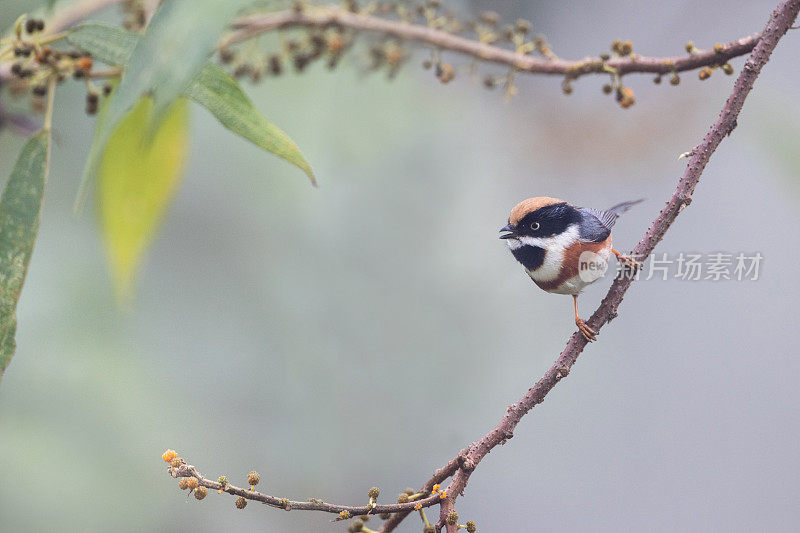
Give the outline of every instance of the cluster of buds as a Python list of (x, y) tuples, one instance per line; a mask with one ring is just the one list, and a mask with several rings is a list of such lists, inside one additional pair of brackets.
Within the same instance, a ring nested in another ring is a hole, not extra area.
[[(677, 72), (673, 71), (669, 77), (669, 83), (674, 86), (680, 85), (680, 78)], [(662, 81), (662, 75), (658, 74), (652, 81), (656, 84), (660, 84)], [(671, 65), (666, 65), (669, 66)]]
[(29, 34), (31, 34), (44, 31), (45, 26), (44, 21), (40, 19), (31, 19), (33, 18), (25, 20), (25, 31)]
[(633, 90), (629, 87), (619, 86), (616, 91), (616, 100), (620, 106), (624, 109), (628, 108), (635, 104), (635, 99)]
[(366, 523), (369, 518), (368, 516), (361, 516), (352, 523), (347, 529), (348, 533), (376, 533), (375, 530), (371, 529), (366, 526)]
[[(286, 70), (285, 66), (293, 67), (295, 72), (304, 72), (312, 63), (322, 60), (331, 69), (336, 67), (345, 53), (352, 48), (359, 31), (352, 28), (343, 28), (333, 17), (327, 26), (308, 29), (292, 29), (290, 35), (281, 39), (280, 51), (263, 54), (253, 42), (247, 46), (223, 45), (219, 52), (220, 63), (229, 65), (231, 73), (238, 78), (246, 77), (256, 82), (267, 76), (280, 75)], [(343, 9), (352, 13), (384, 17), (411, 24), (472, 38), (474, 34), (478, 43), (504, 45), (519, 53), (528, 54), (536, 51), (551, 59), (555, 57), (542, 36), (530, 38), (531, 22), (521, 19), (512, 24), (502, 25), (498, 14), (490, 11), (484, 12), (475, 19), (464, 22), (450, 12), (443, 10), (439, 0), (426, 0), (419, 4), (403, 1), (379, 1), (362, 5), (355, 0), (344, 0)], [(377, 37), (368, 43), (366, 70), (373, 72), (384, 71), (389, 79), (395, 78), (411, 55), (407, 45), (400, 37)], [(438, 81), (446, 85), (456, 78), (457, 66), (441, 60), (439, 50), (432, 50), (431, 59), (423, 61), (423, 68), (433, 71)], [(510, 76), (501, 79), (486, 78), (485, 85), (490, 88), (504, 80), (508, 89), (511, 85)], [(303, 13), (307, 6), (297, 1), (293, 8), (296, 13)], [(474, 72), (478, 59), (471, 66)]]
[(542, 35), (535, 36), (532, 40), (527, 40), (532, 26), (530, 21), (523, 19), (519, 19), (513, 24), (500, 25), (500, 17), (495, 11), (485, 11), (479, 15), (477, 19), (469, 22), (466, 26), (477, 35), (478, 41), (485, 44), (499, 44), (508, 43), (512, 44), (518, 53), (527, 54), (536, 51), (543, 56), (551, 59), (555, 57)]
[[(361, 515), (348, 526), (347, 533), (376, 533), (373, 529), (368, 528), (366, 524), (370, 519), (370, 515)], [(339, 520), (348, 519), (352, 517), (348, 511), (342, 511), (339, 515)], [(389, 514), (382, 514), (381, 518), (385, 520), (392, 516)]]
[(62, 83), (69, 78), (84, 80), (87, 89), (86, 104), (86, 112), (91, 115), (97, 112), (101, 94), (108, 94), (112, 89), (108, 86), (98, 89), (90, 81), (93, 65), (93, 57), (77, 50), (63, 50), (55, 49), (48, 44), (52, 40), (42, 33), (45, 27), (44, 21), (30, 18), (19, 20), (15, 26), (13, 36), (8, 42), (13, 55), (10, 71), (13, 77), (9, 85), (11, 93), (17, 95), (31, 93), (31, 107), (38, 112), (44, 111), (44, 102), (51, 82)]
[[(603, 93), (609, 95), (614, 93), (616, 101), (624, 110), (634, 105), (636, 101), (633, 90), (623, 85), (621, 77), (616, 70), (605, 64), (612, 56), (608, 53), (603, 53), (599, 56), (603, 64), (604, 70), (608, 72), (611, 76), (611, 82), (603, 85), (602, 89)], [(610, 47), (611, 52), (618, 56), (622, 57), (631, 56), (633, 53), (633, 44), (629, 41), (615, 40)], [(572, 91), (567, 91), (562, 83), (565, 94), (569, 94)], [(570, 78), (568, 76), (564, 83), (568, 83)]]
[(477, 19), (468, 24), (468, 27), (477, 35), (479, 42), (487, 44), (495, 44), (500, 38), (500, 32), (498, 32), (498, 26), (500, 22), (500, 18), (499, 14), (493, 11), (485, 11), (479, 15)]
[[(181, 490), (187, 490), (198, 500), (202, 500), (208, 495), (208, 489), (204, 486), (200, 484), (199, 480), (195, 477), (181, 477), (178, 482), (178, 485)], [(162, 455), (163, 460), (170, 465), (169, 468), (170, 472), (186, 464), (184, 460), (172, 449), (167, 449)]]
[(370, 64), (367, 68), (371, 71), (378, 71), (385, 69), (387, 74), (387, 78), (391, 79), (395, 78), (403, 64), (409, 56), (400, 42), (395, 40), (391, 40), (384, 42), (375, 44), (369, 48)]
[(404, 504), (402, 503), (407, 503), (424, 495), (423, 493), (416, 493), (412, 488), (406, 488), (403, 492), (398, 495), (397, 503)]
[(434, 64), (434, 60), (425, 60), (423, 63), (423, 67), (427, 70), (435, 65), (434, 72), (435, 76), (441, 83), (446, 84), (455, 79), (455, 69), (453, 65), (449, 63), (444, 63), (437, 60)]
[(617, 40), (612, 43), (611, 47), (611, 51), (618, 55), (622, 57), (630, 56), (632, 54), (633, 48), (631, 41), (625, 40), (626, 41)]
[(445, 499), (447, 496), (447, 490), (441, 490), (441, 485), (437, 484), (434, 484), (430, 493), (439, 495), (440, 499)]
[(380, 490), (376, 487), (372, 487), (368, 492), (369, 502), (368, 506), (373, 509), (377, 504), (377, 500), (380, 494)]
[(461, 33), (464, 29), (464, 25), (458, 20), (453, 12), (449, 11), (445, 12), (441, 10), (441, 2), (438, 0), (428, 0), (414, 7), (410, 2), (387, 2), (380, 5), (379, 12), (384, 15), (391, 15), (394, 11), (402, 21), (412, 23), (421, 23), (430, 28), (445, 31), (449, 33)]
[[(699, 80), (704, 81), (710, 78), (714, 70), (718, 68), (722, 70), (727, 75), (731, 75), (735, 72), (731, 64), (727, 62), (722, 62), (701, 68), (698, 72), (698, 76)], [(699, 51), (693, 41), (686, 42), (685, 48), (686, 52), (692, 54)], [(713, 47), (715, 54), (720, 54), (724, 53), (725, 49), (724, 45), (720, 43), (716, 43)]]
[[(290, 64), (297, 73), (305, 71), (312, 63), (323, 59), (329, 69), (335, 68), (351, 43), (351, 36), (337, 25), (332, 27), (308, 33), (302, 38), (292, 38), (285, 41), (280, 52), (263, 55), (259, 53), (255, 53), (251, 47), (246, 50), (233, 49), (229, 47), (223, 47), (219, 53), (220, 62), (229, 65), (234, 76), (238, 78), (249, 77), (251, 81), (256, 82), (267, 76), (279, 76), (285, 71), (284, 64)], [(395, 56), (389, 50), (384, 55), (388, 61), (399, 65), (402, 59), (391, 59)]]

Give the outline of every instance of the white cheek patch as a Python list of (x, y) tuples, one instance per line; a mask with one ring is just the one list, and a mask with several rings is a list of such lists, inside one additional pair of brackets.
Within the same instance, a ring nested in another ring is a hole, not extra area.
[(524, 237), (520, 240), (529, 239), (528, 243), (538, 246), (546, 250), (543, 263), (539, 268), (534, 271), (529, 271), (529, 274), (535, 281), (546, 282), (556, 279), (559, 275), (563, 261), (565, 252), (567, 248), (578, 240), (579, 236), (578, 226), (575, 224), (568, 226), (563, 233), (544, 238), (528, 237)]
[(577, 224), (572, 224), (563, 232), (548, 238), (548, 247), (556, 247), (564, 250), (578, 240), (580, 235)]

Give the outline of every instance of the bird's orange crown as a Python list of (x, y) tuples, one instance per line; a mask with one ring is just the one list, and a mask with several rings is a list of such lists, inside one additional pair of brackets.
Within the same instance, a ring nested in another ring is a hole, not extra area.
[(520, 220), (530, 213), (546, 206), (565, 202), (564, 201), (556, 198), (548, 197), (535, 197), (524, 200), (515, 206), (512, 210), (509, 217), (509, 223), (514, 226), (518, 224)]

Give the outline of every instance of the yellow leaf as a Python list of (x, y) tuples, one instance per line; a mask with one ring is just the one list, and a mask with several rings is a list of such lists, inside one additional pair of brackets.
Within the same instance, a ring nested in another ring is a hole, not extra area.
[(147, 248), (151, 243), (182, 178), (187, 155), (188, 139), (188, 107), (185, 99), (178, 99), (170, 108), (153, 134), (151, 122), (154, 107), (152, 99), (145, 96), (113, 132), (101, 157), (98, 169), (98, 214), (106, 247), (116, 294), (120, 302), (128, 301), (132, 295), (135, 277)]

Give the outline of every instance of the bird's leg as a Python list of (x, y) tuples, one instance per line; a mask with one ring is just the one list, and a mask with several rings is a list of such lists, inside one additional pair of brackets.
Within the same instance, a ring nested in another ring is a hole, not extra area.
[(574, 303), (575, 318), (575, 322), (579, 330), (586, 340), (589, 342), (596, 340), (596, 331), (589, 327), (584, 320), (579, 317), (578, 314), (577, 295), (573, 295)]
[(624, 265), (628, 267), (635, 273), (642, 267), (641, 263), (632, 256), (625, 255), (612, 248), (611, 250), (616, 257), (617, 261)]

